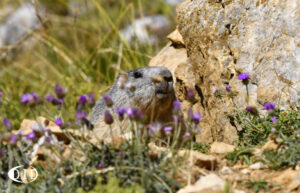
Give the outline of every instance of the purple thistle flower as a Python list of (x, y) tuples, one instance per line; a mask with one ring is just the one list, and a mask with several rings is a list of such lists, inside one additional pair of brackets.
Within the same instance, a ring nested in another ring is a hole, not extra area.
[(113, 105), (113, 102), (111, 98), (108, 94), (104, 93), (106, 94), (103, 94), (103, 98), (107, 106), (110, 107)]
[(168, 127), (164, 127), (164, 133), (167, 135), (169, 135), (171, 132), (173, 128), (170, 126), (166, 126)]
[(238, 79), (241, 80), (245, 80), (250, 79), (250, 75), (247, 73), (242, 73), (238, 75)]
[(270, 111), (274, 110), (276, 106), (274, 103), (267, 103), (264, 105), (264, 109)]
[(231, 91), (231, 86), (229, 85), (226, 86), (226, 90), (229, 94)]
[(13, 134), (10, 139), (10, 142), (8, 143), (12, 144), (16, 144), (18, 139), (18, 136)]
[(98, 165), (98, 169), (99, 167), (100, 169), (104, 167), (103, 164), (99, 163)]
[(181, 137), (184, 139), (189, 139), (191, 136), (192, 135), (188, 132), (187, 132)]
[(56, 84), (55, 88), (55, 92), (57, 96), (59, 99), (63, 99), (64, 98), (67, 91), (65, 88), (58, 84)]
[(59, 126), (60, 127), (64, 126), (63, 125), (63, 121), (61, 117), (60, 117), (55, 120), (55, 124)]
[(0, 157), (1, 159), (4, 155), (4, 153), (2, 149), (0, 149)]
[(58, 99), (57, 101), (58, 105), (62, 105), (64, 101), (64, 99)]
[(154, 136), (158, 136), (159, 138), (161, 129), (161, 124), (159, 123), (153, 123), (155, 124), (148, 125), (148, 135), (152, 137)]
[(272, 117), (271, 118), (271, 122), (275, 124), (277, 122), (277, 118), (278, 117), (274, 116)]
[(176, 101), (173, 102), (173, 108), (175, 112), (179, 112), (181, 110), (181, 106), (180, 102), (176, 100)]
[(258, 111), (255, 107), (251, 106), (248, 106), (245, 108), (246, 110), (247, 111), (253, 115), (258, 115)]
[(2, 102), (2, 96), (3, 96), (2, 92), (0, 92), (0, 105)]
[(122, 150), (121, 152), (120, 150), (118, 153), (119, 156), (122, 156), (123, 154)]
[(189, 88), (187, 91), (187, 99), (191, 101), (193, 101), (195, 98), (195, 94), (192, 88)]
[(143, 114), (141, 110), (140, 109), (128, 107), (126, 110), (129, 117), (135, 120), (137, 120), (143, 118), (144, 115)]
[(32, 132), (26, 135), (26, 137), (27, 139), (32, 140), (36, 138), (35, 132)]
[(89, 93), (87, 96), (87, 101), (89, 105), (94, 105), (95, 103), (95, 98), (94, 93)]
[(50, 102), (54, 104), (56, 100), (55, 96), (51, 94), (47, 94), (45, 97), (46, 101)]
[(116, 111), (116, 112), (119, 116), (119, 120), (123, 120), (124, 118), (124, 114), (126, 113), (126, 109), (121, 108), (117, 108)]
[(86, 112), (77, 112), (76, 114), (76, 118), (80, 120), (81, 119), (85, 119), (86, 117)]
[(45, 142), (50, 143), (52, 139), (52, 137), (50, 136), (46, 136), (45, 141)]
[(249, 83), (250, 75), (247, 73), (242, 73), (238, 75), (238, 79), (241, 80), (243, 81), (241, 82), (245, 85), (248, 85)]
[(22, 103), (31, 104), (34, 102), (34, 98), (30, 93), (26, 93), (21, 96), (21, 101)]
[(34, 100), (34, 102), (38, 102), (42, 99), (41, 98), (36, 92), (32, 92), (31, 94)]
[(3, 123), (5, 127), (7, 130), (11, 130), (12, 126), (11, 127), (10, 120), (7, 118), (3, 118)]
[(202, 115), (200, 113), (196, 113), (192, 115), (192, 118), (195, 123), (195, 124), (199, 124), (199, 122), (202, 118)]
[(85, 104), (87, 101), (88, 100), (86, 96), (85, 95), (81, 95), (79, 98), (79, 104), (81, 105), (85, 105)]
[(107, 110), (105, 112), (104, 119), (105, 123), (109, 125), (111, 125), (113, 122), (114, 121), (112, 116), (110, 112)]
[(250, 106), (248, 106), (244, 109), (246, 109), (246, 111), (251, 112), (253, 111), (254, 107)]
[(1, 91), (0, 93), (0, 97), (1, 99), (3, 95)]

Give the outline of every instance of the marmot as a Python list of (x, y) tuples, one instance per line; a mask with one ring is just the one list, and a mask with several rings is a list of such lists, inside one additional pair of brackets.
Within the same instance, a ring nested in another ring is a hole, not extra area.
[[(90, 118), (91, 123), (94, 125), (94, 132), (100, 139), (104, 139), (110, 137), (110, 135), (121, 135), (128, 127), (123, 125), (123, 128), (120, 128), (120, 125), (115, 125), (120, 123), (115, 113), (116, 107), (122, 108), (131, 107), (140, 109), (144, 115), (145, 115), (154, 122), (165, 124), (172, 122), (172, 115), (173, 103), (176, 98), (173, 86), (173, 78), (171, 72), (165, 67), (154, 66), (152, 67), (145, 67), (132, 70), (117, 77), (114, 84), (107, 94), (111, 97), (113, 104), (112, 108), (108, 108), (103, 97), (97, 101), (91, 113)], [(104, 122), (104, 115), (106, 110), (109, 110), (114, 116), (114, 125), (112, 125), (110, 129)], [(115, 131), (117, 130), (124, 130), (122, 131)]]

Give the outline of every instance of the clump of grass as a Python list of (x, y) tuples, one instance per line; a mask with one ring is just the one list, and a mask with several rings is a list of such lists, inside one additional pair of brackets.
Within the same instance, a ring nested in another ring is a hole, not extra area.
[(194, 144), (193, 142), (193, 150), (198, 151), (200, 151), (202, 153), (209, 153), (210, 151), (210, 147), (212, 146), (208, 143), (195, 142)]
[(278, 186), (278, 185), (272, 183), (265, 180), (256, 180), (246, 179), (242, 179), (244, 180), (239, 180), (239, 182), (243, 184), (246, 188), (251, 189), (256, 192), (262, 191), (263, 190), (268, 192), (271, 188)]

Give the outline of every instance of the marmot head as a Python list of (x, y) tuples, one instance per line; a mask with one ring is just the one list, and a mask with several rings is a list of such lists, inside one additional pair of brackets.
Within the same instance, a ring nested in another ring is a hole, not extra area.
[(168, 111), (172, 108), (172, 104), (175, 99), (175, 94), (173, 86), (173, 78), (171, 72), (165, 67), (154, 66), (152, 67), (147, 67), (135, 69), (130, 71), (125, 74), (121, 74), (117, 79), (117, 83), (115, 85), (121, 90), (123, 94), (127, 95), (126, 98), (130, 101), (127, 101), (131, 107), (136, 107), (142, 110), (146, 115), (150, 115), (151, 112), (159, 116), (159, 114)]

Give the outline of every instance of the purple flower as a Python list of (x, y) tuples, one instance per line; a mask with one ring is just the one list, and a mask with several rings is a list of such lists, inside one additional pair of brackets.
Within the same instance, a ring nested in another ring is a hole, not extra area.
[(272, 117), (271, 118), (271, 122), (275, 124), (277, 122), (277, 118), (278, 117), (274, 116)]
[(56, 94), (59, 99), (63, 99), (64, 98), (67, 91), (66, 88), (65, 88), (58, 84), (56, 84), (55, 88), (55, 92)]
[(128, 107), (126, 110), (129, 117), (135, 120), (137, 120), (143, 118), (144, 115), (143, 114), (141, 110), (140, 109)]
[(168, 127), (164, 127), (164, 133), (167, 135), (169, 135), (171, 132), (173, 128), (170, 126), (166, 126)]
[(76, 114), (76, 118), (80, 120), (81, 119), (85, 119), (86, 117), (86, 112), (77, 112)]
[(103, 98), (107, 106), (110, 107), (113, 105), (113, 102), (111, 98), (108, 94), (103, 94)]
[(195, 94), (192, 88), (189, 88), (187, 91), (187, 96), (188, 100), (189, 100), (193, 101), (195, 98)]
[(202, 119), (202, 115), (200, 113), (196, 113), (192, 115), (192, 118), (196, 125), (197, 124), (198, 124), (201, 119)]
[(21, 98), (21, 102), (23, 103), (30, 104), (34, 103), (34, 98), (30, 93), (26, 93), (22, 95)]
[(274, 110), (276, 106), (274, 103), (267, 103), (264, 105), (264, 109), (270, 111)]
[(175, 112), (179, 112), (181, 108), (181, 106), (180, 102), (176, 100), (176, 101), (173, 102), (173, 108)]
[(87, 96), (87, 101), (89, 105), (94, 105), (95, 103), (95, 98), (94, 93), (89, 93)]
[(161, 129), (161, 124), (159, 123), (153, 123), (155, 124), (148, 125), (148, 135), (152, 137), (154, 136), (158, 136), (159, 138)]
[(11, 130), (12, 126), (11, 127), (10, 120), (7, 118), (3, 118), (3, 123), (5, 127), (7, 130)]
[(99, 167), (100, 169), (104, 167), (103, 164), (99, 163), (98, 165), (98, 169)]
[(38, 102), (42, 99), (41, 98), (36, 92), (32, 92), (31, 94), (34, 100), (34, 102)]
[(57, 101), (58, 105), (62, 105), (64, 101), (64, 99), (58, 99)]
[(192, 135), (188, 132), (187, 132), (181, 137), (184, 139), (189, 139), (191, 136)]
[(118, 153), (119, 156), (122, 156), (123, 154), (122, 150), (121, 152), (120, 150)]
[(226, 90), (228, 93), (231, 92), (231, 87), (232, 86), (228, 85), (226, 86)]
[(238, 75), (238, 79), (241, 80), (246, 80), (250, 79), (250, 75), (247, 73), (242, 73)]
[(119, 120), (123, 120), (124, 118), (124, 114), (126, 113), (126, 109), (121, 108), (117, 108), (116, 111), (116, 112), (119, 116)]
[(13, 134), (10, 139), (10, 142), (8, 143), (12, 144), (16, 144), (17, 140), (18, 140), (18, 136)]
[(36, 138), (35, 132), (32, 132), (26, 135), (26, 137), (27, 139), (32, 140)]
[(3, 95), (1, 91), (0, 93), (0, 97), (1, 99)]
[(56, 98), (51, 94), (47, 94), (45, 97), (46, 101), (50, 102), (54, 104), (56, 102)]
[(60, 127), (64, 126), (63, 125), (63, 121), (61, 117), (60, 117), (55, 120), (55, 124), (59, 126)]
[(174, 115), (172, 116), (173, 118), (174, 123), (178, 123), (180, 119), (180, 115)]
[(45, 141), (48, 143), (50, 143), (52, 139), (52, 137), (50, 136), (46, 136)]
[(246, 111), (251, 112), (253, 111), (254, 107), (250, 106), (248, 106), (244, 109), (246, 109)]
[(0, 105), (2, 102), (2, 96), (3, 96), (2, 92), (0, 92)]
[(114, 121), (112, 116), (110, 112), (107, 110), (106, 110), (104, 115), (104, 119), (105, 123), (111, 125), (113, 122)]
[(87, 101), (87, 97), (85, 95), (81, 95), (79, 98), (79, 104), (81, 105), (85, 105), (85, 104)]
[(0, 157), (1, 159), (4, 155), (4, 153), (2, 149), (0, 149)]

